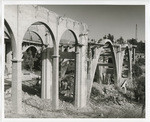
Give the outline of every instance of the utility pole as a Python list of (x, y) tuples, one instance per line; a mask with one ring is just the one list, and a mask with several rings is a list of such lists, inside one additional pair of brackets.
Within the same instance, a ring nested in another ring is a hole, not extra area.
[(136, 25), (135, 36), (136, 42), (137, 40), (137, 23)]

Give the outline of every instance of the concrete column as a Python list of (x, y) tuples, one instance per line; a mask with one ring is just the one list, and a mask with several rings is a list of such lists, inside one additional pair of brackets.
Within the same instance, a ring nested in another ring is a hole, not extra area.
[(91, 61), (92, 63), (92, 54), (91, 49), (88, 49), (89, 55), (87, 63), (88, 63), (87, 66), (88, 64), (87, 74), (88, 72), (87, 77), (87, 79), (90, 80), (91, 78), (92, 65)]
[(115, 81), (116, 86), (118, 87), (121, 79), (121, 72), (122, 74), (121, 67), (122, 67), (121, 64), (122, 66), (121, 61), (121, 46), (118, 47), (118, 52), (115, 54), (117, 54), (116, 57), (116, 61), (117, 69), (116, 68), (117, 72), (116, 76), (117, 74), (117, 79), (116, 80), (118, 81)]
[(46, 99), (51, 99), (52, 95), (52, 62), (50, 60), (50, 51), (47, 47), (46, 56), (46, 87), (45, 85), (46, 89)]
[(12, 109), (14, 113), (20, 113), (18, 114), (22, 113), (22, 72), (21, 68), (22, 62), (21, 64), (22, 60), (20, 59), (21, 60), (15, 59), (13, 59), (12, 62), (12, 91), (11, 89), (12, 93)]
[(81, 89), (80, 82), (80, 56), (79, 51), (80, 51), (79, 47), (77, 47), (76, 52), (76, 61), (75, 59), (76, 63), (76, 68), (75, 72), (76, 70), (75, 74), (76, 72), (75, 77), (75, 105), (76, 107), (80, 107), (80, 103), (81, 97), (80, 99), (81, 95), (80, 97), (81, 93)]
[(88, 64), (87, 73), (87, 91), (88, 97), (87, 95), (87, 99), (88, 101), (90, 97), (91, 87), (92, 82), (91, 84), (92, 75), (91, 77), (92, 73), (92, 59), (89, 58), (87, 62), (88, 63), (87, 66)]
[(128, 75), (129, 81), (132, 81), (132, 50), (130, 48), (129, 53), (129, 60), (128, 64), (129, 62), (129, 66)]
[[(81, 78), (80, 77), (81, 86), (80, 84), (81, 92), (81, 101), (80, 99), (81, 103), (81, 107), (80, 105), (81, 108), (86, 106), (87, 104), (87, 94), (88, 96), (87, 90), (87, 86), (88, 88), (87, 83), (87, 53), (86, 55), (87, 51), (87, 46), (85, 43), (81, 48), (80, 54), (81, 56), (80, 55), (81, 65), (79, 70), (81, 70), (80, 76)], [(85, 41), (86, 43), (86, 40)]]
[(50, 59), (50, 50), (47, 48), (46, 47), (42, 53), (42, 84), (41, 97), (44, 99), (51, 99), (52, 93), (52, 67)]
[(46, 74), (45, 76), (46, 72), (46, 50), (44, 47), (42, 54), (42, 83), (41, 94), (41, 98), (44, 99), (46, 98), (46, 89), (45, 91), (46, 87)]
[(59, 55), (53, 55), (53, 78), (52, 82), (53, 80), (52, 85), (52, 106), (53, 110), (57, 110), (59, 107)]
[(135, 64), (135, 48), (133, 48), (133, 64)]

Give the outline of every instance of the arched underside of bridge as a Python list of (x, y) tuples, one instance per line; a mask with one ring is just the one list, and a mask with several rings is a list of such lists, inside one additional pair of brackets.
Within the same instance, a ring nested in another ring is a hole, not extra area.
[[(87, 76), (88, 86), (88, 100), (90, 97), (92, 86), (94, 81), (100, 83), (98, 84), (106, 83), (104, 84), (109, 84), (113, 83), (117, 89), (124, 88), (125, 88), (125, 86), (124, 84), (131, 82), (132, 78), (132, 46), (127, 44), (121, 45), (115, 44), (110, 41), (111, 40), (105, 39), (100, 42), (102, 43), (97, 44), (89, 43), (88, 52), (89, 56), (88, 65), (88, 72)], [(128, 67), (127, 68), (128, 73), (125, 80), (123, 77), (123, 75), (122, 75), (125, 69), (124, 66)], [(133, 50), (135, 50), (134, 47)], [(126, 62), (126, 66), (125, 64)]]
[(111, 42), (107, 41), (102, 48), (103, 48), (103, 51), (101, 51), (97, 64), (96, 72), (94, 73), (97, 73), (98, 77), (98, 82), (106, 84), (110, 84), (110, 78), (111, 76), (114, 80), (114, 84), (116, 82), (117, 74), (117, 67), (116, 58), (114, 52), (113, 46)]
[[(94, 44), (90, 43), (88, 49), (89, 47), (89, 53), (88, 70), (88, 78), (87, 76), (88, 82), (88, 100), (90, 97), (91, 91), (94, 80), (99, 83), (105, 83), (109, 80), (110, 80), (110, 77), (113, 77), (114, 81), (114, 84), (118, 85), (117, 84), (118, 71), (117, 64), (117, 59), (116, 50), (114, 46), (110, 40), (106, 39), (104, 40), (102, 40), (100, 44)], [(109, 76), (109, 79), (108, 78)]]
[[(76, 94), (75, 92), (76, 100), (76, 107), (84, 107), (86, 104), (86, 70), (87, 72), (85, 61), (86, 63), (86, 52), (87, 42), (88, 38), (86, 34), (88, 29), (86, 25), (70, 19), (68, 18), (64, 18), (60, 17), (56, 14), (45, 9), (39, 6), (30, 6), (24, 5), (22, 6), (15, 5), (11, 6), (5, 6), (5, 25), (9, 33), (10, 37), (13, 56), (12, 57), (12, 108), (15, 113), (21, 113), (22, 111), (22, 70), (21, 66), (22, 58), (22, 44), (24, 39), (25, 33), (29, 30), (36, 33), (40, 38), (43, 44), (42, 51), (42, 89), (41, 93), (43, 99), (51, 99), (52, 103), (53, 109), (59, 109), (59, 45), (61, 38), (63, 34), (66, 30), (70, 30), (78, 41), (78, 48), (76, 48)], [(29, 28), (35, 26), (38, 28)]]
[[(60, 50), (59, 52), (60, 56), (59, 60), (60, 58), (60, 79), (59, 79), (62, 85), (61, 86), (60, 90), (69, 91), (69, 92), (68, 96), (67, 94), (64, 95), (67, 95), (66, 99), (73, 102), (76, 107), (81, 107), (86, 105), (86, 103), (83, 97), (85, 97), (86, 91), (84, 90), (85, 91), (81, 90), (86, 88), (85, 84), (83, 87), (82, 84), (86, 81), (81, 81), (81, 72), (82, 74), (80, 67), (82, 62), (81, 55), (81, 50), (83, 47), (82, 48), (80, 44), (79, 46), (79, 41), (76, 34), (73, 30), (69, 29), (67, 30), (65, 30), (60, 40)], [(62, 87), (63, 83), (64, 84), (68, 85), (67, 86), (64, 90)], [(71, 75), (67, 77), (67, 75)], [(61, 66), (64, 65), (66, 66)], [(62, 97), (61, 93), (60, 94)], [(84, 60), (84, 57), (83, 58)]]

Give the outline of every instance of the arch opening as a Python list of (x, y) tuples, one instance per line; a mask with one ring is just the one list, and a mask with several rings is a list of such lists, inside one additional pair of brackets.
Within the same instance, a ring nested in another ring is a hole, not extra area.
[[(35, 94), (39, 96), (40, 97), (44, 98), (46, 97), (42, 95), (46, 93), (44, 92), (42, 88), (47, 87), (44, 85), (43, 87), (43, 83), (48, 82), (45, 78), (46, 76), (47, 78), (47, 72), (45, 72), (47, 68), (51, 68), (52, 71), (52, 67), (49, 67), (48, 64), (48, 60), (53, 66), (52, 61), (52, 56), (56, 51), (56, 47), (54, 36), (51, 30), (48, 26), (48, 25), (42, 22), (35, 22), (29, 27), (24, 35), (22, 43), (22, 47), (23, 57), (22, 67), (24, 68), (23, 73), (23, 81), (25, 81), (23, 85), (24, 86), (30, 87), (33, 88), (30, 92), (26, 91), (27, 90), (23, 88), (24, 93), (25, 92), (27, 92), (30, 94)], [(31, 87), (27, 85), (27, 82), (30, 82)], [(29, 77), (27, 80), (26, 78), (29, 76)], [(51, 92), (50, 90), (49, 92)], [(48, 54), (49, 53), (51, 54)], [(52, 79), (52, 76), (51, 77)], [(35, 86), (37, 87), (34, 87)]]
[(59, 46), (59, 52), (60, 56), (59, 61), (59, 99), (60, 99), (67, 102), (74, 103), (75, 99), (75, 88), (76, 70), (76, 56), (75, 52), (77, 51), (77, 44), (78, 42), (76, 36), (74, 32), (70, 30), (66, 30), (63, 34), (60, 41)]
[(101, 84), (113, 84), (115, 83), (114, 79), (115, 81), (115, 77), (116, 73), (115, 74), (116, 68), (116, 64), (114, 54), (113, 48), (111, 43), (108, 42), (107, 41), (103, 47), (103, 50), (101, 54), (99, 56), (98, 62), (95, 75), (94, 80), (94, 82), (97, 82)]
[[(106, 89), (115, 89), (115, 86), (114, 88), (117, 78), (116, 80), (117, 75), (116, 58), (114, 53), (115, 53), (114, 47), (112, 43), (108, 40), (103, 40), (103, 41), (100, 45), (102, 44), (102, 46), (100, 47), (95, 47), (95, 45), (91, 46), (91, 54), (92, 52), (92, 47), (94, 51), (93, 52), (92, 60), (97, 60), (97, 64), (95, 68), (95, 72), (94, 73), (92, 87), (91, 85), (90, 99), (96, 101), (94, 102), (99, 102), (101, 100), (105, 99), (105, 95), (109, 94), (109, 90)], [(101, 52), (97, 53), (95, 52), (99, 50)], [(99, 55), (99, 56), (97, 55), (98, 53)], [(100, 44), (96, 44), (98, 45)], [(111, 97), (111, 94), (110, 95)]]

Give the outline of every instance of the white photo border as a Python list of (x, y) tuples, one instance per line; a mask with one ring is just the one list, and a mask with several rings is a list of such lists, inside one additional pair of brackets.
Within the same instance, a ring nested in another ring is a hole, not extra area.
[[(150, 55), (148, 54), (150, 50), (150, 26), (150, 0), (54, 0), (56, 1), (52, 0), (2, 0), (4, 1), (0, 1), (1, 4), (0, 7), (2, 11), (0, 15), (1, 16), (0, 19), (1, 19), (0, 24), (1, 24), (0, 29), (0, 35), (1, 39), (0, 40), (3, 40), (4, 38), (4, 33), (3, 35), (4, 27), (4, 6), (7, 5), (27, 5), (31, 4), (44, 5), (50, 4), (48, 5), (145, 5), (145, 36), (146, 54), (146, 66), (145, 64), (146, 72), (146, 96), (146, 118), (134, 119), (126, 119), (124, 118), (120, 119), (116, 118), (112, 119), (100, 119), (102, 118), (94, 119), (72, 119), (60, 119), (54, 118), (56, 119), (51, 118), (47, 119), (38, 118), (34, 119), (24, 118), (11, 118), (9, 119), (4, 117), (4, 74), (4, 59), (3, 50), (4, 44), (3, 46), (3, 41), (0, 41), (0, 53), (1, 51), (0, 58), (0, 64), (2, 67), (2, 71), (1, 69), (0, 74), (2, 77), (0, 80), (1, 81), (0, 86), (1, 91), (0, 94), (0, 100), (2, 97), (2, 104), (0, 101), (0, 105), (2, 105), (0, 112), (2, 111), (2, 114), (1, 112), (0, 116), (2, 116), (2, 122), (21, 122), (19, 121), (25, 122), (29, 122), (33, 121), (38, 122), (43, 122), (62, 121), (66, 122), (67, 121), (77, 122), (78, 121), (91, 121), (100, 122), (98, 121), (107, 122), (124, 122), (128, 121), (137, 122), (149, 122), (150, 120), (150, 81), (149, 83), (150, 76), (149, 69), (150, 65), (149, 60), (150, 62)], [(1, 59), (2, 56), (2, 61)], [(0, 120), (1, 122), (1, 118)]]

